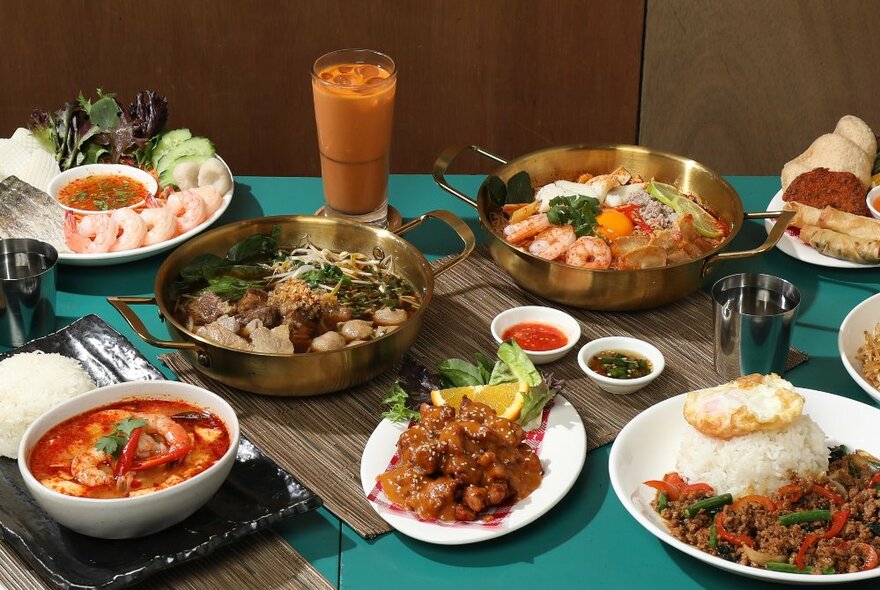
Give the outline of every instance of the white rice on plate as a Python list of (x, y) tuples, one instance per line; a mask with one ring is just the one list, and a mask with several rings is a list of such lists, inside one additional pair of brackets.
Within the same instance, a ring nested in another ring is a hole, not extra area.
[(827, 472), (829, 451), (826, 445), (826, 438), (821, 428), (808, 416), (802, 415), (780, 431), (760, 432), (739, 436), (726, 440), (706, 436), (694, 428), (688, 426), (678, 454), (677, 472), (690, 482), (704, 482), (713, 486), (717, 493), (731, 493), (735, 498), (751, 494), (769, 494), (791, 481), (792, 473), (804, 478), (816, 478)]
[(36, 352), (20, 353), (0, 361), (0, 455), (16, 459), (20, 441), (27, 427), (39, 416), (62, 402), (96, 388), (95, 384), (77, 360), (55, 353)]

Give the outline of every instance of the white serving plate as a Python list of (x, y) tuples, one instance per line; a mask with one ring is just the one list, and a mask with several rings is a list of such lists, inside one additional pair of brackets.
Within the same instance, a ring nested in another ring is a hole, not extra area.
[[(209, 228), (226, 210), (230, 205), (234, 191), (234, 178), (231, 171), (226, 163), (218, 154), (214, 156), (222, 162), (233, 181), (233, 187), (223, 195), (223, 199), (219, 208), (207, 219), (203, 223), (184, 233), (169, 240), (156, 244), (135, 249), (117, 252), (111, 252), (100, 254), (80, 254), (68, 252), (59, 252), (59, 263), (75, 266), (103, 266), (139, 260), (174, 248), (194, 236)], [(59, 219), (59, 225), (64, 220)]]
[[(477, 523), (458, 523), (452, 524), (421, 521), (409, 513), (394, 511), (371, 502), (378, 515), (401, 533), (416, 539), (434, 544), (451, 545), (473, 543), (495, 538), (524, 527), (539, 518), (559, 502), (571, 488), (579, 475), (586, 457), (586, 434), (580, 417), (572, 405), (560, 395), (556, 395), (548, 417), (548, 422), (539, 455), (544, 471), (544, 477), (539, 487), (528, 497), (514, 505), (508, 515), (496, 526), (484, 526)], [(394, 423), (386, 419), (379, 424), (366, 444), (361, 461), (361, 481), (365, 495), (369, 496), (376, 483), (376, 477), (384, 472), (395, 452), (398, 439), (407, 427), (407, 423)]]
[[(682, 416), (686, 393), (659, 403), (643, 411), (623, 428), (614, 443), (610, 453), (609, 464), (610, 479), (617, 497), (631, 515), (649, 532), (665, 543), (712, 566), (747, 577), (771, 581), (798, 584), (830, 584), (862, 580), (880, 577), (880, 568), (863, 572), (828, 575), (810, 575), (775, 572), (730, 562), (706, 553), (675, 538), (668, 532), (664, 522), (650, 504), (656, 493), (654, 489), (646, 486), (641, 482), (662, 478), (663, 474), (674, 470), (679, 446), (689, 425)], [(830, 442), (847, 445), (851, 449), (863, 449), (876, 454), (880, 451), (880, 439), (876, 434), (880, 429), (880, 410), (845, 397), (810, 389), (796, 388), (805, 398), (804, 411), (823, 429)], [(729, 587), (737, 587), (732, 580)]]
[(868, 298), (852, 309), (843, 321), (840, 327), (838, 337), (838, 348), (843, 365), (855, 382), (876, 402), (880, 405), (880, 391), (869, 383), (861, 374), (862, 363), (856, 359), (856, 354), (865, 341), (864, 331), (873, 332), (874, 328), (880, 321), (880, 293)]
[[(785, 232), (777, 244), (776, 247), (784, 253), (798, 260), (814, 265), (835, 268), (851, 269), (856, 268), (877, 268), (880, 264), (862, 264), (838, 259), (822, 254), (789, 233)], [(785, 203), (782, 198), (783, 193), (781, 189), (768, 204), (767, 211), (781, 211)], [(776, 222), (772, 218), (764, 221), (766, 231), (769, 233)]]

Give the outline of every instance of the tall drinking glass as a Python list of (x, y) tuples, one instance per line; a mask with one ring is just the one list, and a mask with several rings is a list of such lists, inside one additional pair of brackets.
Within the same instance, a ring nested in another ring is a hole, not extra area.
[(387, 195), (390, 147), (397, 74), (392, 58), (376, 51), (361, 49), (347, 49), (331, 52), (317, 59), (312, 67), (312, 86), (325, 201), (324, 214), (382, 226), (387, 222)]

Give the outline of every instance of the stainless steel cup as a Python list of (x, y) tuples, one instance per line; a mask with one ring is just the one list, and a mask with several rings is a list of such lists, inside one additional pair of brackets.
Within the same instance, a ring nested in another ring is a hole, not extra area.
[(53, 332), (55, 325), (56, 275), (58, 254), (55, 248), (48, 244), (34, 239), (1, 239), (0, 244), (0, 346), (17, 347), (32, 339)]
[(773, 372), (781, 375), (784, 371), (788, 355), (791, 333), (800, 301), (800, 293), (792, 283), (773, 275), (744, 273), (725, 277), (717, 281), (711, 290), (714, 303), (714, 363), (716, 371), (726, 380), (753, 373), (765, 374)]

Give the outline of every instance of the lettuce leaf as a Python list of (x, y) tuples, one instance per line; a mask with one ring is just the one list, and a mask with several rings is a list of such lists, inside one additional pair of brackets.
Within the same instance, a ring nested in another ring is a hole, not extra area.
[(497, 353), (500, 360), (505, 363), (517, 381), (523, 381), (528, 383), (532, 387), (538, 386), (543, 380), (540, 373), (522, 349), (512, 339), (503, 343), (499, 348)]
[(444, 387), (458, 387), (483, 385), (484, 383), (480, 368), (466, 361), (455, 358), (451, 358), (443, 361), (438, 364), (438, 370)]

